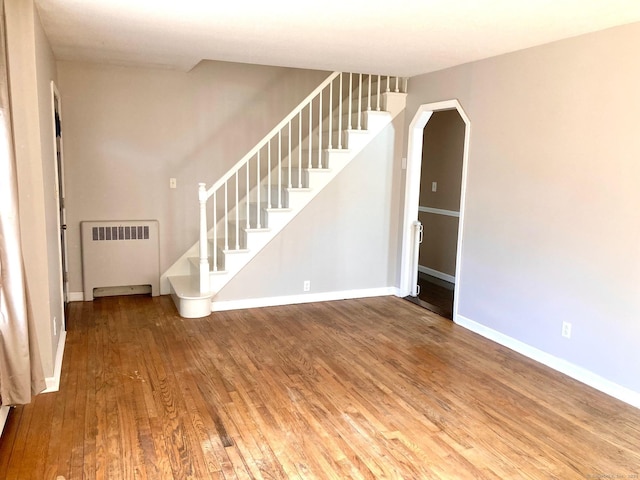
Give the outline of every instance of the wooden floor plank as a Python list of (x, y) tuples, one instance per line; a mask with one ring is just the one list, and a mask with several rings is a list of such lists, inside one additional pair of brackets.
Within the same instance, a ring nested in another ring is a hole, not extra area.
[(32, 404), (13, 409), (0, 442), (0, 478), (91, 479), (267, 479), (377, 478), (448, 479), (638, 478), (640, 474), (640, 411), (622, 403), (487, 340), (413, 304), (394, 297), (363, 299), (215, 313), (205, 319), (180, 319), (169, 297), (114, 297), (72, 304), (59, 392), (36, 396)]
[[(22, 462), (11, 462), (11, 459), (14, 458), (14, 448), (20, 445), (18, 438), (19, 433), (24, 435), (26, 429), (20, 427), (23, 412), (25, 408), (24, 405), (10, 409), (0, 440), (0, 452), (3, 452), (0, 456), (0, 478), (6, 479), (8, 476), (9, 467), (16, 468), (16, 464), (20, 467)], [(20, 458), (21, 454), (16, 451), (16, 458)]]

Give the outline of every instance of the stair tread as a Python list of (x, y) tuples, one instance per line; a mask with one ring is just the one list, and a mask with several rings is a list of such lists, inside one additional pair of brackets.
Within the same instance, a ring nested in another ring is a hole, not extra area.
[(279, 207), (271, 207), (264, 209), (268, 212), (272, 213), (276, 212), (280, 212), (284, 213), (291, 212), (292, 209), (287, 207), (277, 208)]
[(179, 276), (169, 276), (168, 279), (174, 292), (179, 298), (187, 300), (195, 300), (208, 299), (212, 297), (212, 293), (200, 293), (199, 289), (194, 284), (192, 276), (188, 275), (181, 275)]
[[(262, 227), (258, 228), (249, 226), (248, 228), (244, 225), (239, 227), (239, 230), (248, 233), (262, 232), (269, 231), (269, 227)], [(221, 239), (224, 239), (224, 232), (223, 234), (224, 229), (218, 229), (223, 231), (217, 233), (222, 233), (222, 237), (221, 235), (214, 236), (210, 235), (206, 238), (208, 238), (209, 242), (213, 242), (214, 238), (218, 238), (217, 239), (219, 243)], [(231, 240), (233, 234), (233, 238), (235, 241), (235, 226), (233, 229), (229, 228), (229, 239)], [(266, 208), (266, 203), (263, 203), (261, 207), (262, 208)]]
[(217, 248), (226, 255), (227, 254), (231, 254), (248, 253), (250, 250), (246, 248), (232, 249), (233, 248), (226, 249), (219, 247)]

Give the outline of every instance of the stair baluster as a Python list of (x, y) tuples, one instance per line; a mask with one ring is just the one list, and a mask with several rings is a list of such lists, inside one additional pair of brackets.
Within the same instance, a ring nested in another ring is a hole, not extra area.
[(302, 110), (300, 110), (298, 120), (298, 187), (301, 188), (302, 186)]
[(319, 94), (318, 123), (318, 168), (322, 168), (322, 110), (322, 102), (323, 94), (322, 96), (322, 89)]
[[(260, 180), (261, 176), (260, 174), (261, 170), (261, 163), (260, 150), (258, 150), (257, 155), (257, 160), (256, 158), (257, 163), (256, 184), (257, 188), (256, 189), (257, 196), (256, 205), (256, 229), (262, 229), (260, 212), (261, 198)], [(249, 198), (249, 194), (247, 191), (247, 198)], [(249, 210), (247, 214), (249, 217)], [(246, 221), (249, 222), (249, 220)]]
[(342, 118), (343, 100), (342, 95), (343, 97), (343, 75), (344, 74), (340, 73), (339, 78), (339, 89), (340, 95), (339, 93), (338, 110), (338, 149), (342, 149)]
[(198, 192), (200, 209), (200, 224), (199, 257), (199, 287), (200, 293), (206, 293), (210, 291), (209, 278), (209, 270), (207, 232), (206, 206), (207, 198), (206, 183), (200, 183)]

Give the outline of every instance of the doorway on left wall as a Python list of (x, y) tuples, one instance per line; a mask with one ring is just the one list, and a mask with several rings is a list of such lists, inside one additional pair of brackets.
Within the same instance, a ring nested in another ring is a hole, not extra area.
[(54, 143), (56, 182), (56, 192), (59, 232), (59, 245), (62, 299), (64, 314), (62, 329), (66, 329), (66, 324), (68, 317), (68, 305), (69, 301), (67, 257), (66, 214), (64, 176), (63, 133), (60, 95), (54, 82), (51, 82), (52, 99), (53, 109)]

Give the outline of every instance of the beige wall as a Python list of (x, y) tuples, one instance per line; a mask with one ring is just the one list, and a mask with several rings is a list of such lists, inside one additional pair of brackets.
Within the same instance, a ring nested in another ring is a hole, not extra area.
[(455, 277), (455, 273), (458, 231), (458, 218), (455, 217), (423, 212), (419, 212), (418, 217), (423, 226), (423, 240), (419, 250), (419, 265), (436, 271), (441, 273)]
[[(640, 39), (640, 24), (632, 24), (453, 68), (411, 79), (407, 119), (412, 119), (421, 104), (457, 98), (471, 121), (471, 130), (462, 253), (458, 302), (460, 315), (635, 392), (640, 392), (640, 227), (638, 208), (640, 204), (640, 138), (638, 132), (640, 105), (640, 63), (636, 52)], [(561, 337), (562, 320), (574, 324), (571, 340)]]
[(51, 81), (57, 82), (57, 72), (55, 59), (36, 10), (34, 21), (38, 91), (38, 103), (40, 126), (40, 139), (45, 207), (48, 277), (50, 312), (52, 320), (56, 322), (56, 334), (51, 336), (52, 348), (55, 357), (60, 332), (63, 326), (63, 311), (61, 261), (60, 251), (57, 176), (57, 167), (54, 146), (54, 132)]
[[(233, 165), (329, 74), (323, 72), (218, 62), (203, 62), (189, 73), (146, 68), (132, 68), (72, 62), (58, 62), (59, 86), (64, 111), (66, 176), (68, 216), (70, 291), (82, 292), (79, 223), (84, 220), (157, 219), (160, 224), (161, 271), (165, 270), (198, 239), (197, 183), (202, 181), (210, 185)], [(177, 190), (169, 189), (169, 178), (177, 178)]]
[[(53, 168), (53, 133), (51, 128), (50, 83), (56, 76), (55, 62), (47, 40), (44, 35), (37, 11), (31, 1), (9, 0), (5, 3), (6, 11), (9, 77), (18, 180), (22, 242), (28, 289), (38, 330), (38, 336), (45, 376), (52, 376), (63, 314), (60, 293), (60, 276), (55, 203), (55, 176)], [(53, 319), (57, 322), (56, 335), (53, 334)]]
[[(464, 122), (456, 110), (434, 112), (424, 130), (420, 193), (420, 206), (453, 211), (459, 211), (461, 186), (465, 128)], [(423, 240), (419, 252), (419, 265), (423, 266), (451, 276), (455, 276), (458, 229), (458, 218), (431, 213), (419, 212), (419, 219), (423, 226)], [(432, 182), (437, 182), (436, 192), (432, 192)]]
[[(420, 205), (440, 209), (458, 211), (460, 203), (465, 126), (464, 122), (456, 110), (434, 112), (424, 129), (420, 195)], [(432, 184), (435, 180), (437, 184), (437, 191), (432, 193)]]

